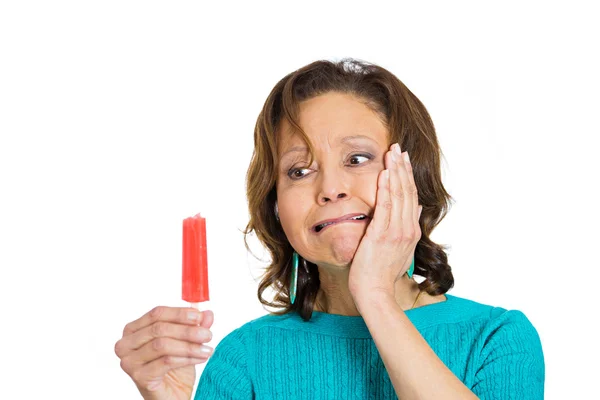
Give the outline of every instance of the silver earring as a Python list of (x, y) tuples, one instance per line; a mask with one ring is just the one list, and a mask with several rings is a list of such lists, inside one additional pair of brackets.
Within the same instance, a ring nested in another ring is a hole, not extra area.
[(277, 220), (279, 220), (278, 206), (276, 201), (275, 206), (275, 215)]

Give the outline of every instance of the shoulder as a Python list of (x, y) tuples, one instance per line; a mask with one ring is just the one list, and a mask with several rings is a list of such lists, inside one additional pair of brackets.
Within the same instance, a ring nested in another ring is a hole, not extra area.
[(516, 309), (510, 309), (500, 306), (487, 304), (464, 298), (452, 296), (455, 304), (463, 310), (462, 316), (466, 319), (476, 320), (480, 321), (483, 329), (482, 335), (497, 335), (499, 330), (506, 335), (514, 335), (526, 337), (533, 340), (536, 337), (539, 341), (539, 336), (535, 327), (523, 311)]
[(252, 362), (254, 347), (252, 333), (259, 318), (245, 323), (232, 330), (218, 342), (201, 375), (196, 392), (196, 399), (229, 399), (254, 398), (254, 382), (253, 377), (255, 373)]
[(442, 332), (449, 331), (453, 339), (457, 337), (469, 349), (464, 352), (468, 358), (465, 384), (480, 398), (511, 398), (534, 399), (543, 398), (545, 375), (545, 366), (541, 340), (537, 330), (526, 314), (520, 310), (507, 308), (446, 294), (449, 301), (446, 306), (438, 308), (443, 309), (442, 315), (450, 314), (449, 318), (444, 318), (450, 325), (441, 323)]
[(261, 317), (256, 318), (243, 323), (227, 333), (216, 345), (211, 360), (224, 360), (229, 364), (239, 365), (245, 367), (250, 364), (254, 354), (262, 344), (258, 336), (258, 331), (267, 326), (277, 326), (279, 321), (285, 320), (285, 316), (280, 316), (268, 314)]
[(456, 305), (463, 310), (462, 315), (467, 319), (475, 320), (480, 320), (483, 324), (488, 332), (490, 334), (501, 328), (505, 330), (521, 332), (522, 334), (532, 336), (538, 336), (537, 331), (532, 323), (523, 311), (516, 309), (510, 309), (497, 305), (492, 305), (468, 299), (450, 295), (446, 296), (452, 297)]
[(233, 345), (238, 344), (245, 348), (249, 345), (249, 342), (257, 331), (267, 327), (276, 327), (280, 328), (285, 327), (293, 317), (291, 313), (289, 314), (278, 315), (269, 313), (265, 315), (258, 317), (243, 323), (226, 335), (219, 344), (224, 341), (226, 345)]
[(427, 315), (427, 323), (422, 323), (433, 327), (441, 325), (454, 325), (477, 342), (480, 349), (486, 349), (506, 344), (513, 347), (527, 347), (541, 350), (541, 342), (537, 330), (525, 313), (521, 310), (504, 308), (500, 306), (488, 304), (446, 293), (447, 301), (423, 307), (425, 311), (429, 306), (431, 315)]
[(543, 370), (544, 366), (544, 360), (541, 340), (537, 329), (523, 311), (516, 309), (508, 309), (503, 307), (486, 304), (462, 298), (453, 297), (466, 311), (463, 316), (472, 327), (476, 327), (475, 347), (479, 352), (480, 363), (484, 364), (491, 361), (497, 361), (514, 362), (518, 360)]
[(458, 327), (466, 325), (479, 327), (488, 323), (494, 311), (497, 307), (447, 293), (443, 295), (436, 296), (431, 300), (429, 304), (407, 311), (407, 313), (417, 328), (425, 330), (442, 326), (448, 327), (454, 325)]
[(464, 321), (473, 321), (477, 320), (482, 322), (486, 325), (492, 326), (496, 326), (504, 324), (515, 324), (524, 327), (534, 328), (527, 317), (522, 311), (514, 309), (508, 309), (501, 306), (489, 304), (445, 293), (447, 305), (446, 310), (450, 312), (454, 315), (457, 322)]
[(255, 318), (244, 323), (235, 330), (240, 332), (246, 334), (259, 330), (266, 327), (281, 327), (286, 325), (293, 320), (297, 319), (295, 315), (292, 312), (284, 314), (279, 314), (269, 313), (259, 317)]
[(495, 307), (490, 310), (489, 317), (481, 338), (482, 341), (483, 355), (488, 355), (501, 351), (505, 353), (527, 353), (536, 358), (543, 360), (541, 340), (538, 331), (528, 317), (522, 311), (514, 309), (508, 310), (502, 307)]
[(471, 388), (481, 399), (499, 395), (503, 398), (519, 398), (534, 399), (543, 398), (545, 375), (545, 364), (541, 340), (537, 330), (525, 313), (519, 310), (476, 303), (475, 307), (480, 308), (482, 312), (477, 317), (475, 342), (473, 347), (474, 365)]
[(488, 329), (495, 330), (502, 328), (517, 331), (523, 334), (533, 335), (537, 335), (537, 330), (524, 312), (516, 309), (506, 309), (502, 307), (493, 307), (490, 311), (489, 316)]

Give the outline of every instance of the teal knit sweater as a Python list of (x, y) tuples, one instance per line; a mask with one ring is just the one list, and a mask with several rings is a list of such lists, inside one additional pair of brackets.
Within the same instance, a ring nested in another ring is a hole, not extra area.
[[(227, 399), (397, 399), (393, 386), (366, 324), (361, 316), (346, 316), (315, 312), (307, 323), (295, 312), (280, 316), (266, 315), (249, 322), (231, 332), (217, 345), (200, 378), (195, 397), (196, 400)], [(446, 293), (446, 301), (405, 311), (407, 316), (442, 361), (461, 381), (481, 399), (544, 399), (545, 365), (539, 334), (526, 316), (520, 311), (485, 305)]]

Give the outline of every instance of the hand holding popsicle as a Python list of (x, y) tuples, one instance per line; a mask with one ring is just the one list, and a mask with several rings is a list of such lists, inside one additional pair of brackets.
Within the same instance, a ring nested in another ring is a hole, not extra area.
[(215, 318), (211, 310), (199, 312), (198, 303), (209, 300), (208, 292), (205, 219), (199, 215), (183, 220), (182, 296), (193, 308), (156, 307), (140, 318), (126, 325), (122, 337), (115, 345), (115, 352), (121, 360), (121, 367), (133, 380), (144, 399), (160, 400), (173, 399), (190, 400), (192, 395), (195, 378), (195, 364), (205, 363), (213, 352), (212, 348), (203, 344), (211, 340), (213, 333), (209, 330)]
[(192, 395), (195, 378), (195, 364), (205, 363), (212, 354), (213, 349), (202, 344), (211, 341), (212, 335), (209, 329), (212, 325), (214, 318), (212, 311), (200, 312), (192, 308), (177, 308), (158, 306), (140, 318), (126, 325), (122, 337), (115, 345), (115, 352), (121, 360), (121, 367), (133, 380), (144, 399), (151, 400), (176, 399), (189, 400)]

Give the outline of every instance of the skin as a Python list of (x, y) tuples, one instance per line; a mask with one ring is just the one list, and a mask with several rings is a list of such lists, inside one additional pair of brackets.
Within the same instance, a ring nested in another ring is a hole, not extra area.
[[(288, 121), (282, 121), (279, 132), (280, 136), (278, 151), (280, 155), (276, 188), (280, 221), (285, 234), (293, 247), (300, 256), (317, 265), (321, 284), (314, 310), (349, 316), (361, 315), (351, 292), (349, 276), (353, 259), (372, 219), (357, 223), (341, 223), (330, 226), (317, 235), (311, 229), (315, 223), (327, 219), (335, 218), (351, 213), (362, 213), (374, 217), (379, 176), (385, 168), (385, 156), (390, 153), (389, 132), (377, 114), (355, 97), (347, 94), (331, 92), (300, 103), (299, 124), (310, 139), (315, 151), (315, 164), (310, 166), (306, 165), (309, 159), (308, 150), (300, 135), (291, 133)], [(404, 310), (410, 309), (419, 291), (417, 282), (407, 277), (404, 272), (388, 280), (394, 284), (394, 297), (397, 304)], [(416, 307), (446, 300), (445, 296), (432, 296), (422, 292)], [(366, 137), (341, 141), (349, 136), (362, 135)]]

